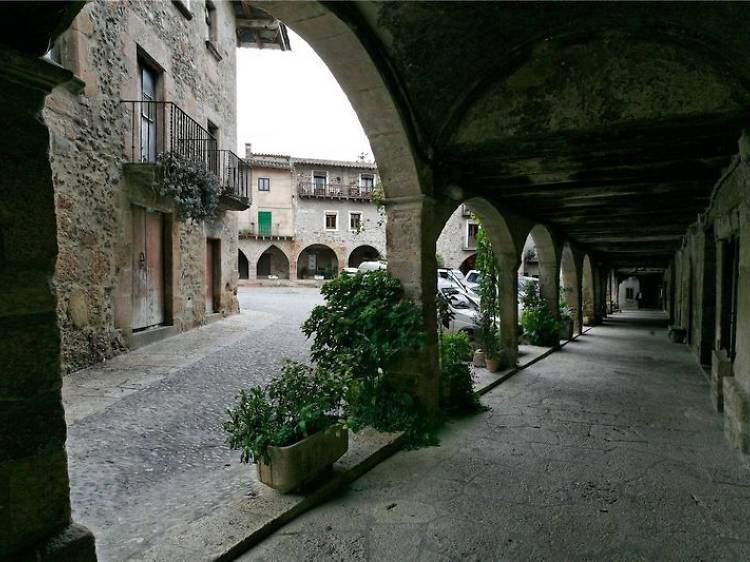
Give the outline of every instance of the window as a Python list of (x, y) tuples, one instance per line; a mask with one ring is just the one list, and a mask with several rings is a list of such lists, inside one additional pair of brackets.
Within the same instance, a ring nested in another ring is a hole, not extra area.
[(325, 230), (334, 231), (338, 229), (337, 222), (338, 212), (327, 211), (325, 214)]
[(270, 178), (266, 177), (259, 177), (258, 180), (258, 191), (270, 191)]
[(219, 128), (214, 123), (207, 119), (207, 130), (210, 136), (206, 144), (206, 148), (208, 155), (208, 160), (209, 170), (218, 175), (219, 167), (219, 155), (218, 150)]
[(374, 176), (371, 174), (360, 174), (360, 188), (367, 190), (371, 190), (374, 186)]
[(626, 289), (626, 293), (625, 298), (628, 300), (632, 300), (634, 297), (634, 288), (630, 287), (627, 287)]
[(313, 183), (315, 187), (325, 187), (327, 183), (327, 173), (323, 172), (313, 172)]
[(475, 223), (467, 223), (467, 232), (466, 249), (472, 249), (476, 248), (476, 242), (479, 229), (479, 224)]
[(349, 227), (350, 231), (360, 232), (362, 225), (362, 216), (361, 212), (349, 212)]
[(215, 44), (217, 40), (217, 31), (216, 8), (214, 3), (210, 0), (206, 0), (205, 5), (205, 19), (207, 27), (207, 40), (210, 42)]
[(193, 16), (191, 10), (191, 0), (171, 0), (180, 13), (185, 17), (190, 20)]
[(143, 57), (139, 57), (140, 92), (141, 96), (140, 109), (140, 146), (142, 162), (152, 162), (156, 161), (158, 135), (157, 134), (158, 123), (157, 118), (157, 108), (159, 99), (158, 92), (158, 87), (160, 80), (160, 72)]

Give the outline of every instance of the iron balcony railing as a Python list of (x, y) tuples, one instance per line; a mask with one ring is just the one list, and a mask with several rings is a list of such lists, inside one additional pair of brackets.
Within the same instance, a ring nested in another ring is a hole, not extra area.
[(298, 196), (303, 197), (332, 198), (341, 198), (372, 199), (373, 188), (368, 186), (349, 185), (337, 184), (325, 184), (307, 181), (298, 183)]
[(129, 161), (141, 163), (157, 163), (159, 154), (170, 152), (187, 159), (201, 162), (218, 177), (222, 193), (242, 198), (250, 198), (250, 166), (230, 150), (219, 150), (217, 139), (202, 126), (173, 102), (140, 100), (127, 100), (123, 102), (129, 110), (129, 119), (131, 127)]
[(286, 238), (293, 239), (293, 235), (281, 228), (281, 224), (277, 223), (257, 225), (255, 222), (251, 222), (249, 228), (240, 229), (239, 234), (239, 238), (275, 238), (279, 239)]

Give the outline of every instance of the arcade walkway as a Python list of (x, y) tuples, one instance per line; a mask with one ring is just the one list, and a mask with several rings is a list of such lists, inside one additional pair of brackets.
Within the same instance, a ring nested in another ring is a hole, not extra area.
[(242, 557), (241, 561), (336, 560), (468, 561), (513, 560), (750, 560), (750, 525), (747, 507), (750, 497), (750, 473), (723, 437), (720, 417), (710, 410), (706, 380), (688, 350), (667, 340), (664, 319), (659, 313), (631, 312), (617, 314), (568, 346), (505, 382), (482, 399), (492, 410), (452, 424), (443, 434), (441, 446), (400, 453), (359, 479), (345, 495), (297, 519)]

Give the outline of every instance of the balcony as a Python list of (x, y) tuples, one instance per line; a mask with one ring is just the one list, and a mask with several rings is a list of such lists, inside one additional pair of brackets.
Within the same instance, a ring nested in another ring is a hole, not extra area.
[(239, 239), (281, 240), (292, 240), (294, 235), (281, 228), (280, 223), (276, 223), (271, 225), (258, 225), (257, 227), (255, 222), (251, 222), (249, 228), (239, 229)]
[(337, 199), (372, 200), (372, 196), (373, 188), (360, 186), (355, 184), (351, 185), (333, 184), (325, 184), (307, 181), (298, 183), (298, 195), (302, 198)]
[(220, 210), (235, 210), (240, 211), (249, 208), (250, 200), (250, 166), (230, 150), (220, 150), (216, 139), (203, 127), (173, 102), (138, 100), (127, 100), (122, 102), (127, 109), (130, 126), (129, 148), (126, 158), (130, 163), (157, 164), (159, 155), (168, 152), (174, 153), (181, 157), (202, 163), (206, 169), (218, 178), (220, 189)]

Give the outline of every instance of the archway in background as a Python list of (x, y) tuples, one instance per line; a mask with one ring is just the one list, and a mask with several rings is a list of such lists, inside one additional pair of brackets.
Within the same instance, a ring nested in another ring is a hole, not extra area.
[(259, 278), (266, 278), (273, 275), (283, 279), (289, 279), (289, 260), (285, 253), (275, 245), (272, 245), (259, 256), (256, 266), (256, 276)]
[(465, 275), (470, 271), (476, 269), (475, 265), (476, 257), (476, 252), (466, 258), (459, 267), (459, 270)]
[(381, 253), (375, 248), (368, 245), (363, 245), (355, 248), (350, 254), (348, 258), (348, 267), (356, 268), (364, 261), (375, 261), (379, 259)]
[(248, 260), (243, 251), (238, 249), (238, 265), (239, 279), (249, 279), (249, 264)]
[(316, 276), (322, 276), (327, 279), (331, 279), (337, 275), (339, 270), (338, 259), (334, 251), (328, 246), (321, 244), (313, 244), (304, 249), (299, 255), (297, 262), (297, 275), (298, 279), (312, 279)]
[(587, 253), (583, 259), (582, 282), (582, 291), (583, 325), (588, 326), (593, 325), (595, 321), (595, 294), (593, 274), (590, 257)]
[(564, 302), (573, 321), (573, 326), (574, 334), (581, 333), (582, 324), (581, 317), (579, 276), (574, 255), (569, 243), (565, 243), (563, 247), (561, 255), (560, 274), (561, 295)]

